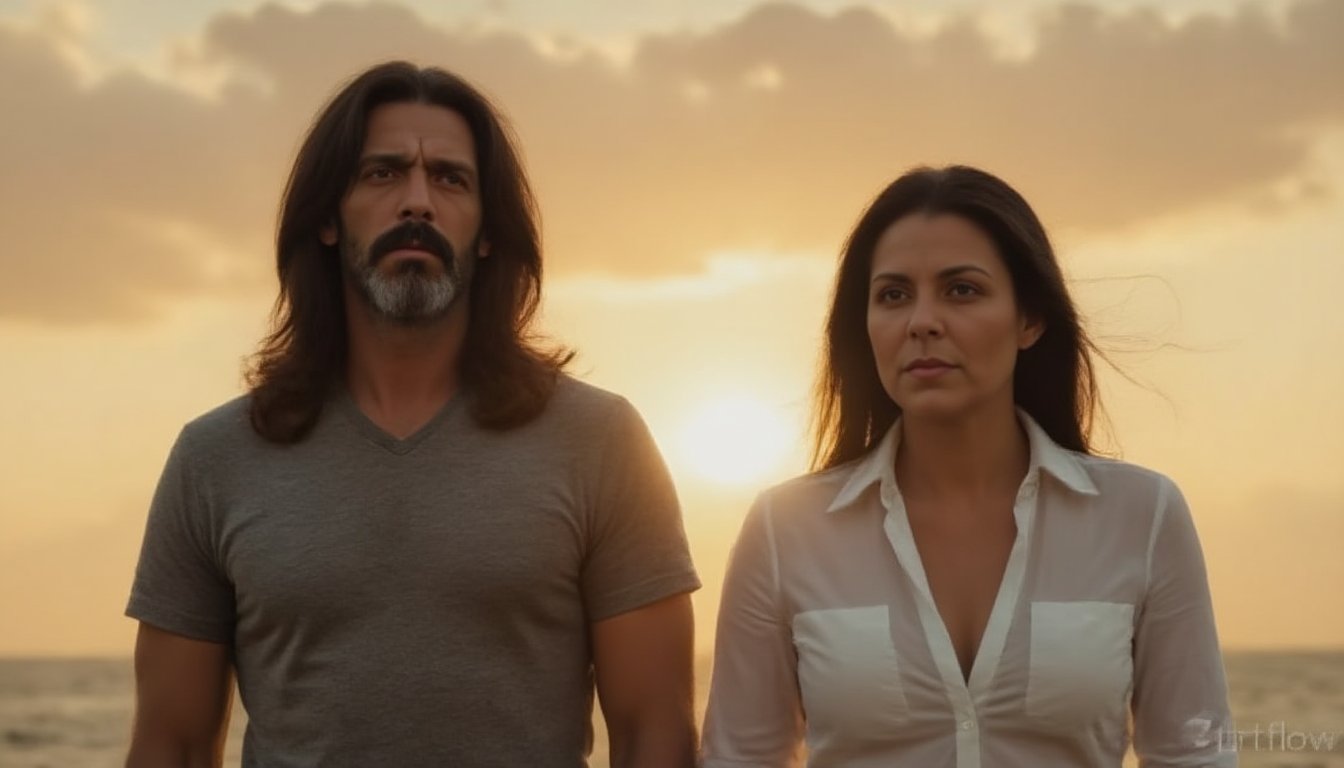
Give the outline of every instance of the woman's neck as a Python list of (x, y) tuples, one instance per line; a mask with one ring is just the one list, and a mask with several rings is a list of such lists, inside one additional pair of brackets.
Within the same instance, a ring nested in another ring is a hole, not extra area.
[(953, 418), (922, 417), (907, 413), (901, 420), (901, 438), (895, 465), (897, 482), (904, 497), (946, 501), (984, 499), (1008, 493), (1015, 494), (1030, 464), (1030, 446), (1011, 403)]

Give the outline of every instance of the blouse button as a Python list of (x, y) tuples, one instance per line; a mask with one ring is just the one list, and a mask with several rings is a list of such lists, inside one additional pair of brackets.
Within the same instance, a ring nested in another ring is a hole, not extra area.
[(962, 720), (960, 723), (960, 728), (963, 730), (970, 730), (974, 725), (973, 721), (969, 720)]

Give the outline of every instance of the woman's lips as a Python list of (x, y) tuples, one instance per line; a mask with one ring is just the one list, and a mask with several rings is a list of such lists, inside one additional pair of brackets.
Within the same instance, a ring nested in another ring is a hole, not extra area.
[(906, 368), (906, 373), (918, 379), (932, 379), (943, 375), (955, 368), (952, 364), (941, 361), (917, 361)]

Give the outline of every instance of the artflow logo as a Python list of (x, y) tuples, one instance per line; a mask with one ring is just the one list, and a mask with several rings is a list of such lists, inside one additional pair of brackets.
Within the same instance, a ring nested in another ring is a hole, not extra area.
[(1215, 728), (1213, 719), (1206, 717), (1198, 717), (1188, 720), (1182, 728), (1187, 741), (1198, 748), (1206, 748), (1216, 742), (1220, 752), (1236, 751), (1319, 752), (1334, 752), (1337, 741), (1344, 733), (1336, 731), (1290, 730), (1285, 721), (1273, 721), (1265, 728), (1259, 722), (1249, 729), (1220, 725)]

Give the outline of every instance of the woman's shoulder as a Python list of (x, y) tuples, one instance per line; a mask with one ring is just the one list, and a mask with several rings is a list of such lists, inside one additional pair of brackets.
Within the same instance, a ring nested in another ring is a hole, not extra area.
[(1093, 481), (1101, 495), (1142, 492), (1165, 493), (1175, 489), (1176, 485), (1170, 476), (1154, 468), (1115, 457), (1068, 451), (1069, 455), (1073, 457)]
[(755, 505), (760, 511), (775, 517), (784, 516), (790, 517), (820, 515), (828, 511), (842, 491), (846, 490), (860, 462), (856, 460), (830, 468), (804, 473), (773, 485), (760, 492)]
[(1085, 471), (1095, 487), (1095, 495), (1076, 497), (1080, 507), (1102, 513), (1098, 520), (1108, 520), (1120, 525), (1128, 526), (1142, 522), (1144, 527), (1151, 529), (1173, 514), (1188, 516), (1188, 504), (1178, 484), (1167, 474), (1145, 465), (1113, 457), (1074, 453), (1078, 465)]

